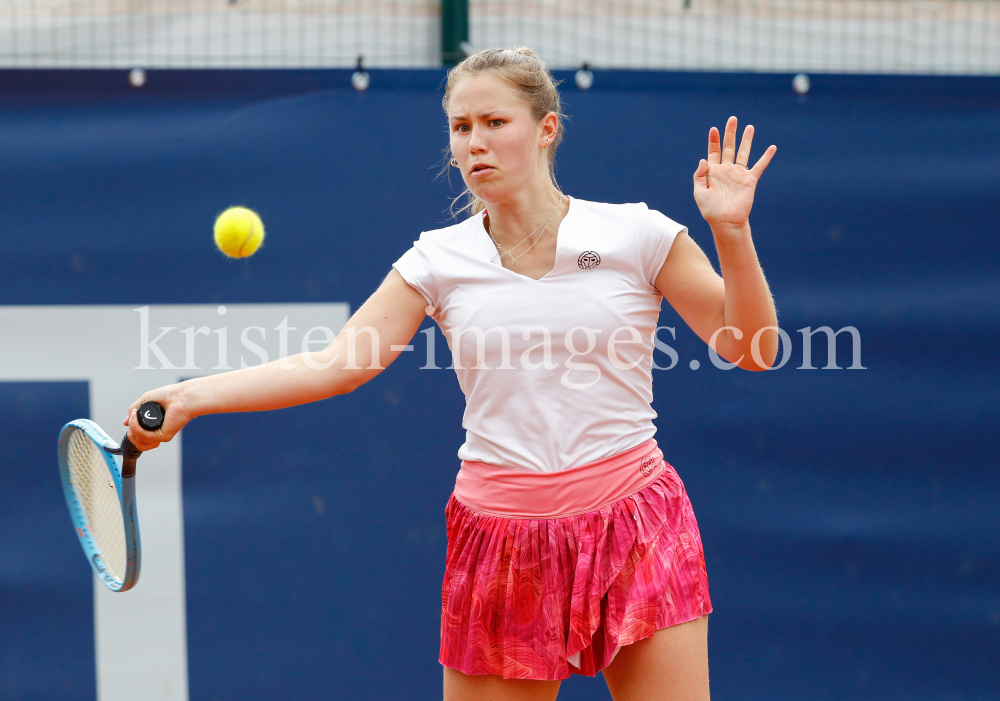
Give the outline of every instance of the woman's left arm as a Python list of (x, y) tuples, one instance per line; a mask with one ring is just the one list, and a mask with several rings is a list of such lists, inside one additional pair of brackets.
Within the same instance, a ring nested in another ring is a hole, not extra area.
[[(701, 248), (685, 233), (677, 237), (655, 281), (655, 286), (696, 334), (726, 360), (748, 370), (763, 370), (773, 366), (778, 350), (778, 332), (771, 327), (778, 327), (773, 300), (754, 248), (748, 220), (757, 183), (777, 149), (774, 145), (769, 147), (753, 168), (747, 168), (754, 127), (746, 127), (738, 153), (735, 147), (737, 119), (730, 116), (721, 147), (718, 129), (712, 127), (709, 134), (708, 159), (700, 161), (694, 176), (694, 195), (702, 215), (712, 229), (722, 271), (721, 278)], [(757, 352), (752, 348), (752, 340), (758, 333)]]

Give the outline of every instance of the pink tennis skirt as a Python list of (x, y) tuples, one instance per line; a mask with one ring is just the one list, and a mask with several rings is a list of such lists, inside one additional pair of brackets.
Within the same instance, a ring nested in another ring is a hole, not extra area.
[(555, 473), (541, 473), (464, 461), (446, 508), (448, 542), (446, 571), (443, 579), (440, 664), (470, 675), (495, 674), (504, 678), (560, 680), (575, 674), (594, 676), (611, 662), (620, 647), (651, 636), (660, 629), (693, 620), (712, 612), (703, 549), (695, 515), (683, 484), (652, 439), (623, 453)]

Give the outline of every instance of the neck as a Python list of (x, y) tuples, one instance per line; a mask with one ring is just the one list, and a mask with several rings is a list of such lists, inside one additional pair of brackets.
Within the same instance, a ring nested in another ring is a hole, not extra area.
[[(488, 220), (490, 230), (494, 238), (501, 246), (508, 247), (514, 246), (536, 231), (532, 239), (539, 237), (547, 230), (557, 229), (560, 218), (559, 206), (566, 198), (548, 181), (547, 187), (526, 189), (507, 200), (487, 204)], [(549, 219), (548, 226), (542, 226)]]

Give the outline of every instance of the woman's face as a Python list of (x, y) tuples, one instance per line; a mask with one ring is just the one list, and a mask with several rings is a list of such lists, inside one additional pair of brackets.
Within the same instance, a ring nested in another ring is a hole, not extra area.
[(457, 161), (466, 185), (474, 195), (488, 204), (507, 201), (516, 193), (541, 175), (548, 181), (546, 154), (544, 148), (555, 137), (556, 117), (551, 113), (539, 124), (532, 115), (529, 104), (511, 87), (493, 74), (481, 73), (462, 79), (452, 87), (448, 107), (451, 152)]

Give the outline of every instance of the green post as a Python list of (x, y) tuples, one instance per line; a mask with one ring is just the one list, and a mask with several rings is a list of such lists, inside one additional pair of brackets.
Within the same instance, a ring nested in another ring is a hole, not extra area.
[(461, 43), (468, 42), (469, 31), (468, 10), (468, 0), (442, 0), (441, 11), (442, 63), (446, 65), (453, 66), (465, 58), (465, 53), (461, 47)]

